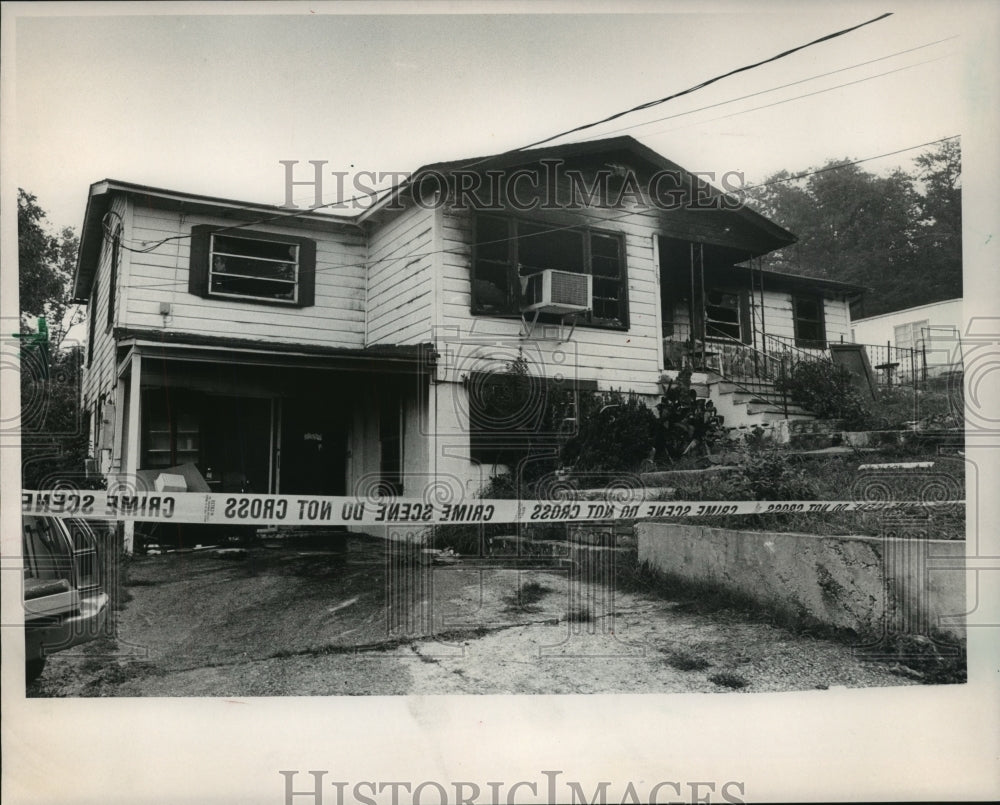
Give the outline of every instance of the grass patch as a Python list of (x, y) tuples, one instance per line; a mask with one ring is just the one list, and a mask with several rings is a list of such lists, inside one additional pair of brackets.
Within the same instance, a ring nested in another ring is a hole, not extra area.
[(516, 592), (505, 597), (504, 600), (507, 604), (506, 611), (515, 613), (526, 612), (540, 612), (539, 602), (552, 592), (552, 588), (535, 581), (531, 581), (521, 585)]
[(737, 674), (731, 672), (723, 671), (710, 676), (709, 680), (717, 685), (735, 690), (747, 687), (749, 683), (745, 678)]
[(963, 683), (967, 681), (967, 652), (965, 644), (943, 634), (928, 635), (904, 635), (886, 636), (873, 647), (859, 649), (860, 656), (868, 660), (888, 664), (890, 670), (898, 675), (915, 679), (923, 684), (948, 684)]
[[(752, 458), (731, 472), (706, 474), (678, 480), (669, 499), (718, 501), (755, 499), (814, 500), (897, 500), (916, 501), (965, 500), (965, 462), (959, 457), (943, 455), (928, 448), (899, 445), (873, 451), (839, 455), (806, 456), (775, 450), (769, 463)], [(855, 535), (880, 536), (889, 528), (898, 532), (899, 511), (889, 512), (838, 512), (747, 515), (699, 518), (697, 524), (743, 530), (811, 533), (822, 536)], [(960, 540), (965, 538), (965, 505), (914, 507), (906, 535), (912, 538)], [(923, 469), (858, 470), (859, 465), (887, 463), (900, 461), (932, 461), (935, 466)], [(763, 483), (759, 475), (766, 479), (775, 478), (774, 467), (783, 468), (784, 483)], [(807, 495), (795, 487), (807, 479), (810, 487)], [(683, 519), (668, 518), (667, 521), (689, 522)]]
[(699, 671), (704, 670), (710, 667), (711, 663), (703, 658), (682, 650), (671, 650), (666, 653), (665, 662), (672, 667), (678, 670), (685, 671)]

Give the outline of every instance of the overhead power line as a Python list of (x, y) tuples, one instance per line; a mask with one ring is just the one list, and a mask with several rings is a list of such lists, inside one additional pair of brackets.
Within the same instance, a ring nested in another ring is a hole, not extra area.
[[(862, 62), (857, 63), (773, 87), (682, 112), (622, 127), (584, 138), (586, 142), (653, 124), (670, 120), (766, 94), (843, 72), (855, 69), (919, 50), (957, 38), (952, 36)], [(885, 75), (889, 73), (879, 73), (875, 77)], [(923, 64), (928, 62), (919, 62)]]
[[(891, 11), (862, 23), (823, 36), (811, 41), (784, 51), (763, 60), (734, 69), (703, 81), (698, 84), (665, 97), (644, 103), (608, 116), (599, 120), (584, 124), (516, 148), (502, 154), (471, 161), (460, 167), (467, 168), (491, 159), (524, 151), (580, 131), (586, 130), (639, 111), (661, 105), (672, 100), (697, 91), (732, 76), (779, 60), (805, 49), (842, 36), (892, 16)], [(279, 214), (252, 222), (227, 227), (227, 231), (240, 229), (273, 221), (294, 218), (321, 209), (369, 198), (372, 194), (365, 194), (347, 199), (314, 206), (305, 210)], [(189, 238), (190, 234), (171, 236), (138, 249), (123, 245), (130, 252), (144, 253), (155, 249), (167, 242)], [(379, 193), (388, 192), (394, 188), (387, 188)]]
[[(859, 159), (842, 162), (822, 168), (798, 173), (792, 176), (742, 188), (741, 193), (747, 190), (793, 181), (817, 174), (831, 171), (875, 160), (959, 138), (959, 134)], [(465, 254), (464, 247), (430, 250), (397, 256), (393, 256), (394, 252), (375, 260), (333, 264), (317, 269), (317, 273), (330, 270), (373, 267), (390, 261), (433, 256), (439, 254)], [(591, 213), (585, 210), (578, 210), (577, 214), (589, 219), (595, 226), (632, 217), (645, 218), (654, 218), (660, 216), (658, 212), (638, 209), (622, 211), (614, 215), (604, 216)], [(517, 240), (558, 231), (578, 229), (580, 224), (574, 223), (565, 225), (553, 225), (539, 230), (528, 235), (522, 235), (489, 242), (496, 243)], [(165, 289), (187, 287), (187, 280), (151, 283), (136, 287)]]
[(889, 12), (865, 22), (824, 36), (807, 43), (792, 48), (760, 61), (737, 68), (665, 97), (644, 103), (626, 110), (615, 113), (597, 121), (587, 123), (537, 141), (513, 150), (518, 151), (533, 148), (564, 136), (588, 129), (645, 109), (651, 108), (699, 90), (734, 75), (754, 69), (763, 65), (774, 62), (805, 49), (847, 34), (866, 26), (873, 24), (893, 15)]
[(841, 162), (818, 169), (799, 173), (793, 176), (787, 177), (753, 185), (743, 186), (741, 193), (749, 190), (797, 180), (813, 175), (819, 174), (894, 155), (959, 138), (960, 134), (950, 136), (873, 156), (851, 161)]

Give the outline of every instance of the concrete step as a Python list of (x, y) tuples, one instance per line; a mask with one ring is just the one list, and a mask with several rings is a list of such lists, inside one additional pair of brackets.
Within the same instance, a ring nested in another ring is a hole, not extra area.
[(787, 407), (781, 404), (763, 400), (755, 400), (747, 403), (747, 410), (748, 414), (767, 413), (787, 414), (790, 419), (791, 416), (812, 418), (813, 416), (809, 411), (797, 405), (792, 404), (788, 404)]

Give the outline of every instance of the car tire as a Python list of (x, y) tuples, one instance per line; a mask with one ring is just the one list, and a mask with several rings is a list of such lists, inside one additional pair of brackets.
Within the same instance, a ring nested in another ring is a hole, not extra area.
[(26, 681), (29, 683), (36, 681), (41, 675), (44, 669), (46, 661), (45, 657), (33, 659), (26, 661)]

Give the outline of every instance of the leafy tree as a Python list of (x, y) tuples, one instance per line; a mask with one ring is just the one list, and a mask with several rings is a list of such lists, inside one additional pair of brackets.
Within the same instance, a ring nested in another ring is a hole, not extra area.
[(76, 309), (70, 321), (65, 320), (71, 308), (70, 290), (79, 243), (72, 228), (63, 228), (58, 235), (51, 234), (46, 227), (46, 212), (38, 205), (36, 196), (19, 188), (18, 197), (19, 293), (22, 330), (26, 330), (32, 318), (45, 317), (49, 325), (50, 338), (58, 347), (70, 327), (82, 318), (82, 312)]
[(765, 267), (778, 271), (856, 283), (869, 289), (858, 315), (870, 315), (961, 296), (961, 243), (960, 152), (958, 142), (949, 139), (916, 159), (914, 171), (896, 170), (884, 177), (868, 172), (846, 160), (831, 160), (818, 170), (798, 180), (786, 170), (773, 175), (748, 193), (751, 205), (798, 236), (799, 242), (765, 257)]
[[(100, 479), (85, 478), (84, 463), (88, 453), (88, 437), (81, 412), (80, 395), (82, 347), (64, 347), (65, 334), (81, 315), (77, 310), (71, 316), (70, 288), (78, 245), (73, 229), (65, 228), (56, 236), (46, 229), (46, 214), (33, 194), (18, 189), (19, 284), (22, 343), (20, 368), (21, 400), (22, 483), (25, 488), (45, 488), (61, 483), (89, 486), (100, 485)], [(36, 332), (32, 326), (34, 318), (45, 318), (49, 326)]]
[(929, 281), (932, 300), (952, 298), (961, 295), (962, 273), (961, 158), (959, 143), (953, 139), (942, 143), (933, 151), (921, 155), (915, 159), (918, 170), (917, 178), (923, 189), (920, 202), (921, 214), (915, 239), (917, 243), (918, 264), (924, 277)]

